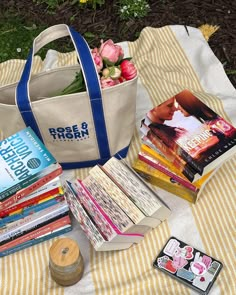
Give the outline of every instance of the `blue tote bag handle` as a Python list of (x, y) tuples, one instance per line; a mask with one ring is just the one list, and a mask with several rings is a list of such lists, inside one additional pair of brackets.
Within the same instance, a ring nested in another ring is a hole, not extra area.
[(39, 138), (43, 141), (40, 130), (32, 110), (29, 92), (29, 81), (30, 79), (34, 54), (38, 52), (43, 46), (55, 40), (69, 35), (71, 38), (77, 53), (81, 68), (84, 78), (88, 95), (89, 95), (95, 128), (98, 145), (100, 154), (100, 158), (110, 158), (110, 153), (108, 139), (107, 135), (102, 101), (102, 97), (98, 74), (88, 44), (82, 36), (72, 28), (64, 24), (56, 25), (49, 28), (40, 33), (35, 39), (24, 68), (20, 79), (16, 89), (16, 103), (26, 126), (31, 126)]

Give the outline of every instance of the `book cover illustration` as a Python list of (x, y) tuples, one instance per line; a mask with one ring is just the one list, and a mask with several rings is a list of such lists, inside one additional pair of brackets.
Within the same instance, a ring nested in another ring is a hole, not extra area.
[(52, 165), (57, 163), (56, 159), (53, 156), (35, 134), (32, 129), (28, 127), (7, 138), (0, 142), (0, 175), (1, 179), (0, 188), (0, 200), (12, 195), (16, 192), (30, 184), (32, 179), (34, 181), (44, 173), (44, 171)]
[(223, 266), (221, 262), (191, 246), (185, 243), (174, 237), (171, 237), (155, 260), (153, 266), (169, 275), (173, 278), (193, 289), (201, 294), (208, 294)]
[(193, 181), (210, 171), (221, 164), (235, 153), (236, 149), (236, 128), (223, 118), (217, 114), (192, 93), (188, 90), (184, 90), (166, 101), (150, 110), (144, 119), (144, 123), (155, 136), (157, 140), (161, 141), (170, 150), (174, 152), (181, 157), (196, 171), (196, 176)]

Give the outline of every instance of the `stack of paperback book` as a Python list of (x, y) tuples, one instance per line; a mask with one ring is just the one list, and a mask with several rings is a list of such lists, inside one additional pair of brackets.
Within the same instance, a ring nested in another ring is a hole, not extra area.
[(222, 164), (236, 153), (236, 129), (228, 122), (223, 118), (217, 114), (192, 93), (188, 90), (184, 90), (166, 101), (150, 110), (142, 120), (140, 129), (142, 136), (142, 144), (137, 161), (133, 164), (133, 168), (143, 177), (148, 181), (191, 202), (195, 203), (199, 197), (205, 185), (216, 171)]
[(89, 174), (83, 181), (75, 178), (65, 183), (65, 195), (71, 210), (77, 220), (96, 251), (100, 251), (119, 250), (128, 248), (135, 243), (139, 243), (147, 232), (158, 225), (169, 216), (170, 210), (150, 187), (124, 160), (119, 160), (113, 157), (102, 166), (97, 165), (90, 169)]
[(0, 257), (2, 257), (28, 247), (57, 236), (71, 230), (71, 221), (69, 215), (69, 208), (65, 199), (62, 186), (59, 177), (63, 170), (56, 160), (30, 128), (26, 128), (0, 142)]

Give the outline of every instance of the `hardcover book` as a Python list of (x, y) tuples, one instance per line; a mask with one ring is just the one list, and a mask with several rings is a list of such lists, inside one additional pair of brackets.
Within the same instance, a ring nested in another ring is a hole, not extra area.
[(18, 191), (27, 187), (35, 182), (39, 179), (57, 169), (58, 164), (56, 160), (39, 139), (30, 127), (28, 127), (7, 138), (0, 142), (0, 175), (1, 179), (0, 188), (0, 200), (3, 200), (13, 195)]
[[(151, 133), (157, 141), (162, 143), (167, 149), (181, 158), (192, 167), (195, 174), (191, 181), (195, 181), (227, 160), (235, 154), (236, 150), (236, 129), (222, 117), (217, 114), (205, 104), (195, 95), (188, 90), (184, 90), (147, 112), (146, 116), (142, 122), (149, 128), (147, 133)], [(154, 139), (150, 141), (155, 145)]]

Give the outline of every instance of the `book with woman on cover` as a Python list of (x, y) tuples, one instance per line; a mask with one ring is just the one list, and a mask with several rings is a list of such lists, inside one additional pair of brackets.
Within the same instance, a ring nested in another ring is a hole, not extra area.
[(188, 90), (184, 90), (164, 102), (150, 110), (142, 121), (140, 130), (142, 131), (144, 126), (146, 131), (146, 135), (158, 149), (156, 141), (160, 143), (173, 154), (177, 157), (181, 157), (186, 164), (191, 167), (194, 173), (194, 177), (189, 181), (195, 181), (221, 164), (235, 154), (236, 150), (236, 129), (233, 125), (216, 113), (192, 93)]

